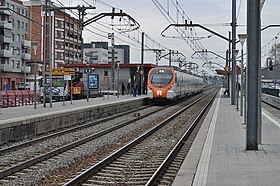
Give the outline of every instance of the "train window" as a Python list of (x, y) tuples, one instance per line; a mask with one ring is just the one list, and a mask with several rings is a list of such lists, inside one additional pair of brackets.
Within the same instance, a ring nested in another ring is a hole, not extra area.
[(151, 72), (150, 76), (150, 80), (152, 84), (156, 87), (164, 87), (168, 85), (171, 81), (173, 77), (172, 72), (171, 70), (166, 70), (158, 69), (160, 70), (155, 70)]

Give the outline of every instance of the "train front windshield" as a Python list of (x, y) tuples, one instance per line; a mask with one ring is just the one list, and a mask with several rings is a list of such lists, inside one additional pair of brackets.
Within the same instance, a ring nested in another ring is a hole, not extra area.
[(152, 84), (154, 86), (158, 88), (162, 88), (167, 86), (171, 81), (173, 76), (171, 70), (161, 69), (155, 69), (157, 70), (153, 70), (150, 74), (150, 81)]

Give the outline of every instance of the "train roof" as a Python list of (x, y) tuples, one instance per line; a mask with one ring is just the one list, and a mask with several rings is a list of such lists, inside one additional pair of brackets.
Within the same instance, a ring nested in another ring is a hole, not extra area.
[(182, 72), (188, 74), (198, 77), (202, 78), (201, 77), (201, 76), (194, 74), (186, 70), (180, 68), (176, 66), (158, 66), (154, 68), (172, 68), (176, 71)]

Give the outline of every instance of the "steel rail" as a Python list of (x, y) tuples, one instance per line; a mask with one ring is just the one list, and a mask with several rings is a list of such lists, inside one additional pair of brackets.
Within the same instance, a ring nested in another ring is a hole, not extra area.
[(65, 182), (64, 186), (72, 186), (81, 184), (83, 181), (87, 179), (94, 174), (114, 160), (119, 157), (130, 149), (134, 146), (138, 144), (151, 135), (168, 123), (174, 119), (189, 108), (194, 105), (208, 95), (205, 95), (190, 104), (181, 109), (171, 116), (167, 118), (151, 129), (132, 141), (105, 158), (96, 164), (81, 173), (77, 176), (66, 183)]
[(28, 167), (45, 160), (67, 151), (85, 143), (90, 141), (107, 134), (113, 131), (121, 128), (125, 126), (133, 123), (152, 114), (153, 114), (169, 107), (170, 106), (168, 106), (160, 108), (152, 113), (145, 114), (143, 115), (130, 120), (122, 123), (118, 125), (104, 130), (100, 132), (86, 137), (74, 142), (68, 144), (64, 146), (51, 151), (34, 158), (31, 159), (18, 164), (12, 167), (6, 169), (2, 171), (0, 171), (0, 179), (1, 179), (12, 174)]
[(102, 119), (96, 120), (98, 121), (91, 122), (77, 126), (72, 128), (57, 132), (47, 135), (31, 140), (27, 141), (23, 143), (18, 144), (4, 148), (0, 149), (0, 155), (2, 155), (6, 153), (14, 150), (18, 150), (20, 148), (26, 147), (42, 141), (48, 139), (53, 138), (57, 136), (64, 135), (64, 134), (80, 130), (86, 128), (94, 126), (99, 124), (125, 115), (128, 114), (141, 110), (145, 109), (151, 106), (152, 105), (147, 105), (149, 106), (144, 106), (140, 108), (135, 109), (118, 114), (114, 115)]
[(164, 172), (169, 165), (169, 164), (176, 155), (185, 144), (187, 140), (193, 131), (193, 130), (197, 125), (200, 120), (211, 104), (215, 98), (217, 94), (218, 93), (216, 93), (207, 104), (199, 114), (181, 138), (170, 152), (168, 155), (152, 176), (145, 185), (146, 186), (150, 186), (155, 185), (160, 177)]

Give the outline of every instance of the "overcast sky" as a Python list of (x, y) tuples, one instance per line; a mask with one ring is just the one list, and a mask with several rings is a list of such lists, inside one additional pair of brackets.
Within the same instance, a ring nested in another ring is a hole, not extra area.
[[(66, 6), (75, 6), (78, 4), (88, 6), (85, 2), (95, 5), (97, 10), (88, 10), (88, 17), (92, 17), (96, 14), (103, 12), (111, 12), (111, 8), (101, 3), (102, 2), (112, 6), (121, 9), (135, 19), (141, 26), (141, 30), (143, 31), (157, 42), (170, 49), (177, 50), (185, 55), (188, 61), (196, 62), (200, 67), (204, 62), (195, 55), (191, 59), (191, 57), (195, 51), (189, 47), (189, 45), (181, 39), (177, 39), (165, 38), (161, 36), (161, 32), (170, 24), (151, 0), (101, 0), (103, 2), (92, 0), (69, 0), (71, 1), (60, 0)], [(200, 24), (226, 37), (231, 30), (231, 26), (223, 26), (224, 23), (231, 23), (232, 17), (231, 19), (232, 0), (178, 0), (178, 2), (188, 17), (195, 23)], [(262, 25), (263, 27), (270, 24), (279, 24), (280, 11), (280, 4), (279, 0), (266, 0), (262, 12)], [(225, 57), (225, 52), (229, 44), (224, 40), (216, 36), (212, 36), (209, 38), (199, 40), (203, 47)], [(91, 30), (91, 32), (85, 31), (83, 35), (86, 42), (95, 41), (110, 41), (105, 37), (110, 31), (96, 23), (92, 23), (90, 27), (86, 27)], [(246, 33), (246, 9), (247, 0), (236, 0), (237, 18), (237, 22), (238, 26), (237, 33)], [(279, 28), (272, 28), (268, 29), (262, 33), (262, 46), (266, 46), (263, 51), (268, 52), (274, 40), (273, 40), (280, 30), (280, 26)], [(117, 34), (115, 35), (123, 39), (121, 40), (116, 39), (116, 44), (127, 44), (133, 43), (137, 46), (131, 46), (131, 61), (136, 62), (140, 61), (140, 45), (126, 38)], [(172, 8), (170, 0), (158, 0), (163, 7), (167, 8), (169, 1), (170, 13), (176, 19), (176, 12)], [(145, 63), (155, 63), (155, 54), (152, 52), (145, 52)], [(196, 32), (199, 37), (206, 37), (211, 35), (211, 34), (198, 28), (197, 27)], [(220, 58), (210, 60), (223, 66), (226, 63)], [(110, 23), (110, 19), (104, 19), (98, 21), (103, 24), (107, 24)], [(142, 40), (135, 32), (130, 32), (130, 36)], [(167, 60), (162, 59), (160, 63), (164, 65), (167, 64)], [(94, 27), (98, 27), (104, 31), (104, 33), (94, 29)], [(151, 46), (152, 42), (147, 44), (151, 47), (158, 48), (158, 46)], [(240, 49), (240, 44), (237, 44), (237, 49)], [(263, 62), (268, 56), (262, 58)], [(52, 2), (57, 2), (56, 0)]]

